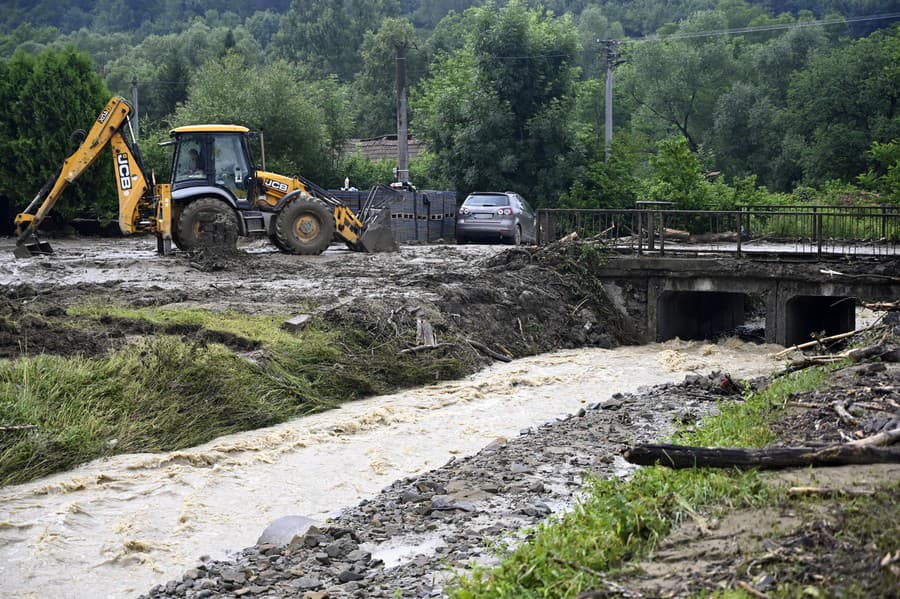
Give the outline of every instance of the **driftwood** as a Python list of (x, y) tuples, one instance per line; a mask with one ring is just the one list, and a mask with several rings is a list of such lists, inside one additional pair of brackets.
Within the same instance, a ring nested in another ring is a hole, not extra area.
[(9, 425), (5, 426), (0, 426), (0, 432), (16, 432), (21, 431), (34, 430), (38, 428), (38, 425)]
[(837, 495), (860, 496), (869, 496), (874, 494), (874, 491), (870, 489), (845, 489), (826, 487), (792, 487), (788, 489), (788, 495), (795, 495), (804, 496), (813, 495), (828, 496)]
[(470, 339), (466, 339), (467, 343), (477, 350), (499, 361), (506, 362), (511, 362), (512, 358), (508, 356), (492, 350), (483, 344), (479, 342)]
[(454, 343), (446, 343), (442, 343), (431, 345), (420, 345), (413, 347), (400, 350), (399, 354), (404, 354), (417, 353), (423, 351), (427, 351), (439, 349), (449, 347), (455, 347), (458, 345)]
[(863, 306), (868, 309), (875, 311), (896, 311), (900, 310), (900, 301), (893, 302), (886, 302), (868, 303), (864, 303)]
[(781, 468), (829, 466), (881, 463), (900, 463), (900, 448), (887, 448), (868, 445), (858, 446), (849, 443), (821, 448), (801, 447), (791, 448), (773, 447), (761, 449), (727, 448), (714, 448), (660, 444), (648, 444), (635, 446), (624, 451), (622, 456), (630, 463), (641, 465), (660, 465), (678, 469), (695, 467), (780, 469)]
[(758, 599), (770, 599), (769, 595), (761, 592), (756, 589), (749, 584), (743, 581), (738, 581), (736, 585), (742, 589), (750, 595)]
[(832, 407), (839, 417), (842, 422), (852, 427), (858, 420), (848, 412), (843, 402), (837, 401), (832, 404)]
[(848, 445), (857, 447), (876, 446), (888, 446), (900, 440), (900, 428), (893, 428), (895, 429), (881, 432), (865, 438), (849, 442)]
[(793, 351), (813, 347), (825, 342), (841, 340), (865, 331), (871, 327), (864, 328), (831, 336), (792, 346), (781, 351), (775, 354), (776, 359), (783, 357)]

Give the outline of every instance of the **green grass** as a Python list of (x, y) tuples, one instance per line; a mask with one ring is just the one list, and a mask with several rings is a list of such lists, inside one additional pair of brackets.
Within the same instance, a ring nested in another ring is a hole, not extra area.
[(93, 358), (43, 355), (0, 361), (0, 425), (31, 425), (36, 429), (0, 433), (0, 484), (20, 483), (75, 466), (91, 459), (120, 453), (174, 450), (199, 444), (225, 434), (258, 428), (374, 394), (460, 376), (472, 370), (465, 356), (452, 354), (398, 354), (401, 347), (413, 341), (405, 338), (351, 327), (329, 328), (318, 322), (297, 333), (280, 329), (284, 317), (217, 314), (201, 310), (170, 311), (153, 308), (138, 310), (91, 306), (72, 311), (83, 319), (98, 321), (105, 316), (143, 320), (160, 324), (192, 324), (261, 341), (261, 355), (251, 361), (218, 344), (189, 341), (178, 335), (155, 335), (127, 344), (108, 356)]
[[(661, 467), (641, 468), (630, 480), (592, 480), (585, 486), (586, 495), (571, 512), (532, 531), (527, 541), (509, 555), (494, 569), (475, 568), (470, 577), (459, 579), (449, 595), (457, 599), (496, 597), (522, 598), (535, 597), (573, 597), (584, 590), (597, 587), (600, 573), (621, 567), (628, 560), (647, 555), (674, 526), (688, 518), (702, 518), (722, 510), (763, 504), (772, 500), (777, 492), (769, 489), (755, 471), (744, 472), (710, 469), (673, 470)], [(758, 447), (769, 443), (773, 436), (766, 423), (779, 413), (788, 394), (812, 389), (821, 385), (825, 378), (824, 371), (810, 369), (778, 379), (764, 391), (748, 395), (744, 402), (722, 404), (720, 414), (706, 419), (698, 430), (680, 432), (674, 436), (673, 442), (692, 445)]]

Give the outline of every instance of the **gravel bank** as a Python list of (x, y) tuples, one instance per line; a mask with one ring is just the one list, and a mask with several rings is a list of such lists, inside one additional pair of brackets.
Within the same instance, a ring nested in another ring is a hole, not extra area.
[(205, 561), (184, 573), (183, 578), (158, 585), (141, 597), (151, 598), (168, 597), (303, 597), (309, 599), (352, 597), (439, 597), (448, 578), (474, 563), (491, 564), (499, 547), (514, 545), (522, 531), (571, 506), (586, 475), (605, 477), (627, 474), (629, 467), (618, 455), (626, 445), (655, 440), (671, 431), (676, 422), (691, 424), (714, 409), (717, 397), (736, 390), (729, 380), (714, 372), (706, 377), (690, 376), (681, 384), (660, 385), (631, 394), (619, 394), (584, 408), (576, 414), (525, 430), (515, 439), (498, 439), (472, 457), (455, 460), (420, 476), (398, 480), (376, 496), (293, 538), (287, 545), (259, 544), (246, 549), (229, 561)]

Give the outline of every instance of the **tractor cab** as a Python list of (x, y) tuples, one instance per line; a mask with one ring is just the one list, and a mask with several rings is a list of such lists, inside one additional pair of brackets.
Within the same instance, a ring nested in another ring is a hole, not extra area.
[(177, 203), (180, 196), (194, 196), (200, 192), (220, 197), (236, 208), (247, 207), (253, 197), (253, 175), (247, 138), (249, 130), (245, 127), (232, 125), (198, 125), (175, 128), (171, 133), (175, 143), (172, 172), (172, 185), (173, 199)]

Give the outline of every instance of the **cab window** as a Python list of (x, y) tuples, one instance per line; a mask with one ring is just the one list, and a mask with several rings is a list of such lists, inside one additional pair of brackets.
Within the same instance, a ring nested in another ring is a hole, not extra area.
[(221, 135), (214, 138), (213, 142), (214, 154), (214, 165), (216, 176), (216, 183), (228, 187), (237, 197), (246, 197), (247, 181), (249, 169), (243, 148), (241, 135)]
[(193, 136), (187, 135), (179, 138), (178, 155), (175, 160), (175, 164), (174, 183), (185, 181), (196, 180), (201, 180), (205, 179), (205, 175), (203, 163), (202, 144), (202, 138), (198, 136)]

